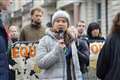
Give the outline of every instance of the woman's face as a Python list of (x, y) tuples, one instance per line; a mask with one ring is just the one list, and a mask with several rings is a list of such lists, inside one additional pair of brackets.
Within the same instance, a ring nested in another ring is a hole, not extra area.
[(96, 29), (92, 30), (91, 35), (92, 33), (92, 37), (98, 37), (100, 33), (99, 29)]
[(53, 24), (53, 30), (57, 32), (59, 32), (60, 29), (64, 29), (62, 30), (66, 31), (68, 26), (68, 22), (67, 19), (63, 18), (59, 18), (55, 19), (55, 20)]
[(17, 38), (18, 36), (18, 32), (16, 26), (11, 26), (9, 29), (11, 38)]

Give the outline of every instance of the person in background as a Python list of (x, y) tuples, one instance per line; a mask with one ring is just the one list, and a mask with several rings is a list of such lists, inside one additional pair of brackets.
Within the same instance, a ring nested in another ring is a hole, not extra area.
[[(39, 40), (39, 42), (37, 50), (37, 61), (36, 59), (38, 66), (42, 69), (43, 69), (42, 73), (40, 75), (40, 80), (47, 80), (45, 79), (54, 80), (82, 80), (82, 76), (79, 66), (79, 61), (76, 60), (76, 63), (74, 63), (75, 59), (78, 59), (78, 56), (76, 57), (72, 55), (73, 51), (75, 56), (77, 54), (77, 50), (75, 46), (71, 43), (74, 42), (75, 35), (71, 34), (69, 27), (70, 25), (70, 18), (69, 14), (65, 11), (61, 10), (57, 10), (52, 17), (52, 27), (47, 31), (45, 36)], [(75, 57), (74, 58), (74, 59), (71, 58)], [(74, 47), (74, 52), (73, 50)]]
[[(88, 25), (87, 33), (88, 41), (88, 45), (90, 50), (90, 57), (89, 62), (90, 64), (88, 74), (90, 80), (97, 80), (96, 71), (96, 67), (97, 59), (96, 55), (98, 54), (97, 52), (95, 56), (95, 53), (91, 53), (91, 47), (90, 47), (92, 43), (96, 42), (100, 43), (98, 42), (103, 42), (105, 40), (103, 36), (102, 38), (102, 34), (100, 25), (96, 22), (93, 22)], [(94, 57), (91, 56), (92, 55), (94, 54)], [(94, 64), (95, 67), (93, 67)]]
[(78, 36), (76, 42), (77, 47), (78, 51), (79, 62), (80, 64), (80, 69), (83, 75), (83, 79), (86, 80), (87, 80), (87, 73), (85, 72), (89, 72), (88, 71), (87, 67), (89, 66), (89, 57), (90, 53), (89, 48), (87, 42), (87, 38), (86, 40), (87, 37), (84, 32), (85, 30), (85, 22), (80, 20), (78, 23), (76, 28), (78, 32)]
[[(33, 43), (37, 42), (38, 44), (38, 40), (42, 38), (45, 34), (45, 27), (43, 27), (42, 22), (43, 17), (44, 13), (43, 9), (40, 7), (33, 7), (35, 8), (31, 9), (31, 14), (30, 12), (31, 16), (31, 23), (28, 25), (23, 27), (20, 33), (19, 41), (24, 41), (28, 43), (32, 43), (35, 42)], [(34, 67), (37, 68), (39, 67), (37, 66), (36, 65), (35, 60), (36, 56), (35, 54), (35, 57), (31, 58), (29, 57), (25, 57), (24, 63), (25, 63), (25, 66), (23, 68), (27, 69), (20, 73), (23, 73), (25, 77), (27, 78), (25, 79), (31, 79), (32, 80), (35, 75), (36, 80), (38, 80), (39, 76), (38, 78), (38, 74), (37, 76), (34, 68)], [(30, 61), (31, 62), (27, 63), (26, 62)], [(28, 72), (26, 73), (24, 74), (24, 72)], [(40, 68), (39, 69), (40, 71)]]
[(85, 26), (85, 21), (81, 20), (80, 20), (77, 25), (77, 29), (79, 34), (78, 33), (78, 37), (79, 37), (84, 40), (85, 39), (86, 41), (87, 35), (85, 34), (86, 24)]
[(89, 24), (88, 27), (87, 31), (88, 41), (91, 41), (89, 42), (96, 40), (105, 40), (103, 36), (102, 38), (101, 28), (99, 24), (95, 22), (93, 22)]
[(7, 10), (10, 5), (11, 1), (12, 0), (0, 0), (0, 80), (9, 80), (9, 67), (7, 54), (8, 42), (8, 35), (5, 29), (1, 18), (2, 14), (1, 15), (2, 10)]
[(44, 10), (40, 7), (36, 7), (32, 9), (31, 12), (31, 24), (27, 26), (23, 27), (20, 33), (20, 41), (37, 41), (42, 37), (43, 37), (45, 31), (45, 27), (42, 26), (43, 11)]
[(11, 25), (9, 28), (9, 32), (10, 40), (8, 50), (9, 48), (8, 52), (8, 56), (9, 60), (8, 58), (9, 64), (9, 77), (10, 75), (9, 80), (17, 80), (14, 78), (16, 78), (15, 74), (16, 75), (14, 68), (13, 70), (13, 66), (17, 63), (12, 59), (11, 52), (11, 48), (13, 44), (14, 43), (18, 41), (19, 34), (17, 26)]
[(98, 57), (97, 66), (97, 72), (96, 74), (99, 79), (100, 77), (100, 80), (120, 80), (120, 72), (119, 74), (120, 70), (120, 12), (118, 12), (115, 16), (113, 20), (113, 24), (111, 30), (111, 31), (106, 40), (104, 46), (103, 44), (103, 48), (102, 48), (100, 53)]
[(18, 27), (13, 25), (9, 27), (9, 34), (11, 39), (13, 43), (17, 41), (18, 41), (19, 36)]

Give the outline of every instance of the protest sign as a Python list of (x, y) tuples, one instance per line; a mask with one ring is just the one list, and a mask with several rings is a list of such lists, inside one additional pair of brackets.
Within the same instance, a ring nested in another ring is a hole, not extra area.
[(13, 68), (16, 72), (16, 80), (39, 80), (39, 77), (41, 70), (37, 65), (35, 59), (36, 61), (36, 50), (38, 43), (39, 42), (34, 42), (24, 41), (22, 42), (17, 42), (12, 45), (11, 50), (11, 55), (12, 59), (17, 63), (13, 66)]
[(90, 49), (90, 67), (96, 69), (96, 67), (98, 56), (102, 47), (104, 43), (103, 39), (102, 41), (98, 40), (100, 41), (94, 41), (90, 42), (90, 47), (89, 45)]

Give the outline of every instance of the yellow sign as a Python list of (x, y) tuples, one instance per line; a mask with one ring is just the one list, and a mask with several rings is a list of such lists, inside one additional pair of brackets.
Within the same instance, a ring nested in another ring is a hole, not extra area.
[(96, 67), (98, 56), (102, 47), (104, 43), (103, 41), (101, 42), (94, 42), (90, 43), (90, 67), (94, 68), (95, 70), (96, 68)]

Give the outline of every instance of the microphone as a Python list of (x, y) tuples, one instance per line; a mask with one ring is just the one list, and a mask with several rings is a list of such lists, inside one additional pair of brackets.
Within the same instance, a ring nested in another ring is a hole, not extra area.
[(59, 34), (59, 38), (62, 39), (64, 38), (64, 29), (59, 29), (59, 33), (58, 31)]

